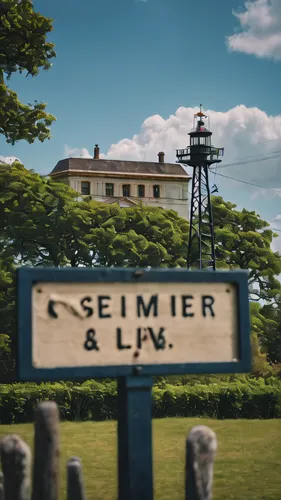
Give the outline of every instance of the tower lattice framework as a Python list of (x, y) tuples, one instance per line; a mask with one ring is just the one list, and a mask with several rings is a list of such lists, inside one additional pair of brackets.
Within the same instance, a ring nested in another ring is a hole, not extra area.
[(202, 111), (202, 105), (200, 105), (200, 111), (194, 115), (194, 126), (192, 130), (189, 134), (190, 138), (190, 145), (185, 149), (177, 150), (176, 154), (179, 162), (191, 166), (193, 170), (191, 199), (190, 216), (190, 225), (187, 255), (187, 267), (200, 269), (207, 268), (216, 270), (214, 227), (214, 225), (211, 202), (211, 196), (208, 173), (210, 165), (222, 161), (218, 158), (223, 155), (224, 150), (211, 146), (211, 140), (212, 132), (205, 125), (202, 119), (208, 117)]

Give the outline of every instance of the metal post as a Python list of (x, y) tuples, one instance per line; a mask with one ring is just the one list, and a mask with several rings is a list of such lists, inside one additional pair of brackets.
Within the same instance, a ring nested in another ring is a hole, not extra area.
[(187, 257), (187, 266), (188, 270), (191, 267), (192, 263), (191, 257), (192, 253), (192, 246), (193, 226), (194, 207), (195, 189), (195, 171), (193, 171), (192, 183), (192, 187), (191, 206), (190, 211), (189, 232), (188, 248)]
[(202, 169), (201, 164), (198, 168), (199, 172), (199, 178), (198, 182), (199, 188), (198, 196), (199, 200), (198, 207), (198, 237), (199, 255), (199, 259), (198, 268), (201, 270), (203, 266), (202, 257), (202, 181)]
[(208, 174), (208, 166), (198, 166), (193, 167), (192, 192), (190, 219), (190, 226), (188, 248), (187, 265), (188, 269), (195, 265), (198, 269), (209, 268), (216, 269), (215, 262), (214, 226), (213, 221), (211, 201)]
[(204, 169), (206, 181), (206, 185), (208, 204), (208, 211), (209, 223), (211, 239), (211, 264), (214, 271), (216, 270), (215, 246), (214, 228), (213, 217), (211, 198), (209, 184), (208, 167), (206, 166), (205, 165)]
[(152, 455), (152, 388), (153, 382), (152, 377), (131, 376), (127, 377), (122, 377), (118, 379), (118, 467), (119, 493), (118, 500), (153, 500), (153, 478)]

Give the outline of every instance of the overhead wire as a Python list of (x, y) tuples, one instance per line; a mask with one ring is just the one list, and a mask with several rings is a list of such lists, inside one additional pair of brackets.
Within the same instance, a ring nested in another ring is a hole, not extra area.
[(238, 182), (255, 187), (262, 189), (263, 189), (276, 192), (279, 193), (281, 193), (281, 189), (275, 188), (270, 188), (256, 184), (246, 181), (229, 176), (223, 174), (217, 173), (218, 176), (232, 180)]
[[(217, 172), (217, 168), (226, 168), (248, 164), (275, 159), (281, 158), (281, 150), (277, 150), (272, 152), (265, 155), (255, 155), (242, 158), (238, 161), (232, 163), (226, 164), (219, 166), (217, 162), (214, 167), (210, 167), (210, 171), (214, 172), (214, 182), (216, 176), (218, 176), (258, 188), (280, 193), (281, 189), (270, 188), (263, 186), (230, 176)], [(256, 143), (261, 144), (275, 140), (279, 139), (271, 139), (262, 143)]]
[[(219, 176), (230, 180), (261, 189), (271, 191), (276, 193), (280, 193), (281, 189), (270, 188), (263, 186), (230, 176), (217, 172), (218, 168), (226, 168), (248, 164), (258, 162), (274, 159), (281, 158), (281, 150), (277, 150), (267, 154), (268, 155), (256, 155), (245, 157), (243, 157), (238, 161), (220, 166), (216, 163), (215, 167), (210, 167), (210, 171), (212, 171), (214, 175), (214, 187), (216, 187), (215, 181), (217, 176)], [(165, 197), (165, 205), (174, 205), (173, 201), (179, 201), (179, 199), (175, 198)], [(281, 138), (277, 138), (275, 139), (270, 139), (256, 144), (256, 145), (278, 140), (281, 140)], [(94, 195), (94, 198), (105, 198), (105, 196), (101, 195)], [(139, 197), (130, 195), (129, 198), (134, 199), (139, 199)], [(159, 200), (162, 198), (147, 197), (150, 199)], [(189, 192), (184, 190), (184, 194), (187, 194)], [(182, 199), (181, 201), (187, 201), (187, 199)], [(281, 231), (276, 229), (276, 231)]]
[[(225, 164), (221, 166), (216, 166), (216, 168), (223, 168), (221, 169), (237, 166), (253, 163), (275, 159), (277, 159), (281, 157), (281, 150), (277, 151), (275, 151), (266, 155), (258, 155), (250, 157), (241, 158), (241, 160), (231, 163)], [(214, 170), (214, 168), (210, 167), (210, 170)]]
[[(277, 137), (277, 138), (265, 140), (265, 141), (256, 142), (255, 144), (251, 144), (249, 145), (255, 146), (265, 144), (269, 142), (278, 141), (280, 141), (281, 143), (281, 137)], [(251, 158), (258, 158), (265, 155), (249, 155), (251, 156), (241, 157), (236, 160), (239, 161), (243, 160), (241, 161), (247, 160)], [(223, 168), (227, 166), (231, 166), (237, 163), (236, 161), (235, 163), (234, 163), (223, 165), (220, 167), (218, 168)], [(280, 150), (276, 151), (269, 152), (266, 154), (272, 154), (281, 153), (281, 151)], [(217, 167), (217, 164), (216, 165)]]
[[(234, 177), (223, 174), (217, 172), (217, 163), (216, 166), (214, 170), (215, 174), (221, 177), (229, 179), (243, 184), (273, 192), (281, 194), (281, 189), (275, 188), (271, 188), (263, 186), (253, 183), (240, 179), (234, 178)], [(271, 227), (270, 229), (277, 232), (281, 233), (281, 229), (273, 228)], [(259, 161), (264, 161), (268, 159), (273, 159), (271, 158), (263, 157), (258, 160)], [(256, 160), (252, 160), (252, 163), (253, 162), (258, 161)], [(230, 164), (228, 165), (224, 165), (227, 166), (233, 166)], [(239, 163), (238, 162), (234, 165), (238, 165)], [(279, 154), (276, 158), (280, 156)], [(242, 162), (239, 164), (243, 164)], [(251, 163), (251, 162), (247, 162), (247, 163)]]

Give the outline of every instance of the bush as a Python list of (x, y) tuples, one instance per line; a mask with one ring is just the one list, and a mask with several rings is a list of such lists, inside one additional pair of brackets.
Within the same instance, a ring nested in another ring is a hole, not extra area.
[[(222, 419), (233, 418), (268, 419), (281, 417), (281, 382), (272, 377), (271, 379), (252, 379), (246, 383), (243, 381), (214, 383), (209, 385), (199, 384), (195, 385), (175, 386), (160, 382), (153, 387), (153, 416), (157, 418), (170, 417), (208, 417)], [(55, 400), (60, 409), (61, 420), (104, 420), (117, 418), (117, 386), (115, 381), (102, 382), (92, 381), (87, 381), (81, 384), (69, 383), (16, 384), (0, 386), (0, 424), (32, 422), (34, 417), (34, 411), (38, 403), (43, 400)]]

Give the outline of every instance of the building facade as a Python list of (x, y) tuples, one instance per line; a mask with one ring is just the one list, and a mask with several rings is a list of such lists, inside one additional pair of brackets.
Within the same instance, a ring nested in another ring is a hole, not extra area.
[(182, 218), (189, 219), (189, 206), (188, 185), (191, 178), (180, 164), (165, 163), (163, 151), (158, 154), (159, 162), (124, 161), (99, 159), (99, 147), (96, 144), (94, 158), (69, 158), (59, 161), (50, 174), (52, 178), (65, 183), (82, 195), (88, 195), (97, 201), (107, 203), (118, 203), (120, 207), (128, 207), (140, 204), (175, 210)]

